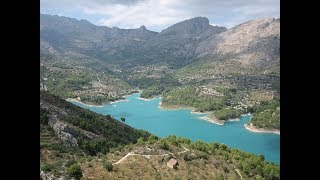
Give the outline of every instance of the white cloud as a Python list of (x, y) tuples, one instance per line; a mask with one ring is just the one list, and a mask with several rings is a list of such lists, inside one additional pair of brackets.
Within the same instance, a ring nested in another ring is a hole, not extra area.
[(142, 25), (146, 25), (148, 27), (154, 27), (159, 26), (166, 27), (171, 25), (182, 20), (193, 17), (187, 13), (183, 11), (176, 9), (171, 8), (168, 1), (161, 1), (152, 0), (145, 2), (140, 2), (134, 5), (126, 6), (128, 5), (120, 5), (120, 4), (112, 6), (107, 6), (101, 7), (94, 9), (85, 8), (83, 12), (94, 14), (100, 14), (105, 15), (111, 18), (104, 18), (98, 21), (98, 24), (108, 26), (117, 26), (124, 27), (124, 26), (132, 28), (137, 28)]
[(279, 0), (122, 0), (118, 1), (114, 0), (94, 0), (90, 1), (84, 0), (65, 0), (57, 1), (41, 0), (41, 8), (44, 9), (52, 7), (64, 9), (73, 8), (78, 8), (82, 16), (91, 15), (102, 17), (92, 23), (111, 27), (116, 26), (122, 28), (137, 28), (144, 24), (149, 29), (160, 31), (177, 22), (198, 16), (208, 17), (210, 21), (210, 24), (218, 24), (221, 26), (226, 26), (229, 28), (249, 20), (260, 18), (280, 17), (280, 4)]

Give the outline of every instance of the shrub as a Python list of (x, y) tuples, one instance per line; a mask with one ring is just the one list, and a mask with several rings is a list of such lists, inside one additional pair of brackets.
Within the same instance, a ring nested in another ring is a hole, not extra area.
[(123, 117), (120, 118), (122, 122), (125, 122), (125, 118)]
[(169, 146), (165, 140), (160, 140), (159, 148), (166, 150), (169, 150)]
[(94, 159), (93, 158), (92, 156), (87, 156), (87, 161), (90, 162)]
[(110, 172), (111, 171), (113, 170), (113, 166), (112, 163), (111, 163), (108, 161), (107, 161), (103, 163), (103, 167)]
[(144, 143), (144, 141), (142, 137), (140, 137), (137, 141), (138, 146), (139, 145), (143, 145)]
[(42, 166), (41, 169), (41, 170), (45, 172), (49, 172), (54, 168), (53, 165), (47, 164), (46, 164)]
[(77, 164), (77, 162), (73, 159), (69, 160), (68, 160), (65, 165), (67, 168), (74, 164)]
[(75, 178), (76, 179), (80, 179), (83, 175), (82, 176), (82, 171), (80, 165), (76, 163), (74, 164), (72, 164), (67, 170), (67, 172), (70, 176)]
[(148, 141), (149, 144), (154, 144), (158, 139), (158, 137), (154, 135), (150, 135), (152, 136), (149, 136)]
[(187, 154), (184, 154), (183, 157), (184, 160), (187, 161), (191, 161), (192, 159), (191, 155)]
[(93, 164), (92, 163), (88, 163), (88, 167), (91, 167), (89, 168), (93, 167)]

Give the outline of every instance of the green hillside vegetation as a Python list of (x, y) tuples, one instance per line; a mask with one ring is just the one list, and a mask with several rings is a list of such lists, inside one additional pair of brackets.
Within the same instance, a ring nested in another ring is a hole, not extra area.
[(236, 109), (232, 108), (231, 109), (229, 108), (223, 108), (225, 109), (221, 109), (213, 112), (213, 114), (217, 119), (221, 120), (225, 120), (238, 118), (243, 114), (246, 112), (243, 110)]
[[(100, 152), (104, 153), (108, 152), (110, 148), (113, 148), (127, 144), (134, 143), (141, 137), (147, 138), (151, 135), (147, 132), (142, 130), (137, 130), (120, 122), (121, 121), (116, 120), (109, 115), (104, 116), (85, 109), (81, 108), (55, 96), (41, 91), (40, 99), (46, 102), (54, 105), (65, 110), (68, 115), (60, 118), (61, 120), (71, 124), (82, 129), (95, 134), (101, 138), (91, 139), (86, 139), (85, 136), (80, 136), (76, 137), (80, 148), (86, 152), (87, 154), (94, 155)], [(47, 110), (45, 111), (41, 110), (40, 117), (44, 117), (48, 116)]]
[[(103, 66), (97, 66), (100, 64), (95, 62), (89, 63), (93, 60), (89, 59), (79, 59), (62, 58), (46, 55), (48, 54), (41, 54), (41, 60), (42, 64), (40, 67), (40, 80), (46, 87), (49, 92), (63, 98), (73, 98), (80, 97), (82, 101), (89, 104), (100, 105), (116, 100), (121, 99), (123, 95), (134, 92), (133, 88), (124, 80), (120, 77), (113, 75), (109, 69)], [(113, 92), (113, 95), (108, 94)]]
[(125, 99), (122, 97), (114, 97), (106, 95), (101, 95), (97, 94), (99, 95), (81, 95), (79, 96), (81, 100), (81, 102), (88, 104), (101, 105), (111, 102), (116, 101), (121, 99)]
[(254, 126), (259, 127), (257, 128), (277, 129), (279, 130), (280, 128), (280, 99), (278, 98), (274, 98), (273, 100), (269, 101), (262, 101), (260, 104), (253, 107), (248, 110), (253, 113), (253, 117), (251, 120)]
[(153, 86), (162, 87), (173, 87), (178, 86), (181, 84), (173, 77), (172, 77), (169, 75), (160, 78), (142, 77), (133, 78), (129, 77), (131, 76), (130, 72), (126, 72), (128, 73), (123, 75), (125, 76), (129, 76), (126, 79), (128, 83), (135, 87), (140, 87), (138, 88), (146, 89)]
[(72, 94), (73, 91), (82, 90), (84, 86), (88, 86), (91, 84), (89, 84), (92, 79), (93, 78), (89, 75), (84, 73), (76, 73), (63, 71), (61, 72), (56, 72), (48, 73), (47, 76), (48, 80), (47, 81), (47, 87), (49, 91), (61, 97), (74, 97), (76, 96)]
[(162, 87), (157, 86), (153, 86), (151, 87), (150, 87), (146, 89), (144, 89), (140, 96), (142, 97), (140, 98), (147, 98), (145, 99), (151, 98), (155, 96), (157, 96), (161, 94), (164, 90), (164, 88)]
[[(94, 156), (100, 153), (106, 153), (110, 151), (110, 149), (119, 148), (127, 144), (136, 143), (139, 138), (147, 140), (151, 133), (141, 130), (137, 130), (113, 118), (109, 115), (104, 116), (79, 107), (68, 102), (54, 95), (49, 94), (45, 92), (41, 92), (40, 96), (40, 100), (56, 108), (47, 110), (49, 109), (40, 108), (40, 134), (41, 168), (45, 171), (51, 171), (58, 175), (61, 170), (67, 171), (63, 167), (64, 163), (69, 160), (74, 160), (74, 156), (78, 160), (84, 157)], [(75, 137), (79, 146), (77, 147), (73, 147), (63, 144), (56, 136), (52, 128), (48, 124), (50, 116), (57, 108), (62, 109), (68, 114), (64, 116), (54, 114), (62, 121), (73, 125), (79, 129), (76, 137)], [(88, 133), (92, 133), (99, 138), (89, 139), (82, 133), (80, 133), (83, 129)]]
[(41, 119), (40, 128), (40, 166), (41, 170), (45, 172), (50, 172), (54, 174), (52, 175), (59, 176), (62, 174), (61, 171), (66, 171), (65, 167), (64, 169), (63, 167), (63, 163), (64, 164), (70, 160), (78, 159), (84, 156), (84, 155), (81, 150), (81, 149), (74, 147), (70, 147), (63, 145), (61, 141), (57, 138), (52, 129), (47, 123), (47, 118), (43, 115), (47, 113), (43, 110), (41, 110), (40, 115)]
[(221, 87), (217, 87), (216, 90), (219, 91), (225, 95), (221, 96), (215, 96), (203, 94), (201, 94), (201, 91), (194, 86), (183, 86), (185, 87), (181, 87), (175, 88), (162, 94), (163, 98), (162, 101), (164, 105), (177, 105), (191, 107), (196, 109), (196, 111), (204, 112), (205, 111), (212, 111), (219, 110), (223, 108), (225, 108), (231, 105), (231, 104), (230, 100), (234, 97), (232, 97), (235, 91), (235, 89)]

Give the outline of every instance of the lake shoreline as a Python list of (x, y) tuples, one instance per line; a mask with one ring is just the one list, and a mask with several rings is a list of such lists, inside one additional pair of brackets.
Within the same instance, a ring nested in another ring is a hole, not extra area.
[(127, 97), (132, 96), (130, 95), (137, 93), (141, 93), (139, 92), (133, 92), (133, 93), (122, 96), (122, 98), (114, 101), (103, 102), (102, 105), (97, 105), (85, 103), (79, 100), (79, 96), (78, 98), (67, 98), (64, 100), (69, 101), (76, 102), (81, 104), (84, 105), (92, 107), (102, 107), (108, 104), (111, 104), (119, 102), (125, 102), (130, 100), (126, 99)]
[(218, 125), (224, 125), (225, 122), (240, 121), (240, 118), (231, 119), (225, 120), (220, 120), (215, 117), (211, 115), (209, 111), (205, 112), (199, 112), (194, 109), (196, 108), (186, 106), (172, 105), (163, 105), (163, 104), (161, 101), (158, 106), (160, 109), (167, 110), (180, 110), (182, 109), (191, 110), (191, 113), (194, 114), (204, 114), (207, 116), (199, 117), (199, 119), (204, 120), (211, 123)]
[(259, 128), (255, 127), (252, 123), (248, 124), (249, 123), (245, 123), (244, 126), (246, 129), (252, 132), (261, 133), (271, 133), (275, 134), (280, 135), (280, 130), (275, 130), (277, 129), (271, 130), (266, 129), (262, 128)]
[[(240, 119), (233, 119), (226, 121), (217, 120), (211, 112), (197, 112), (193, 107), (173, 106), (167, 105), (167, 103), (162, 101), (161, 97), (157, 97), (148, 102), (141, 99), (137, 99), (141, 96), (137, 93), (134, 93), (125, 99), (130, 101), (126, 102), (105, 105), (101, 108), (93, 108), (87, 107), (98, 113), (115, 115), (118, 120), (121, 116), (126, 117), (131, 127), (150, 131), (156, 135), (161, 137), (165, 137), (171, 134), (189, 138), (194, 141), (200, 139), (206, 142), (212, 142), (212, 139), (216, 139), (229, 145), (240, 149), (245, 148), (248, 139), (255, 137), (249, 147), (253, 146), (253, 150), (246, 150), (253, 153), (255, 149), (259, 149), (269, 162), (279, 163), (278, 150), (274, 148), (270, 150), (264, 147), (267, 145), (261, 143), (266, 139), (275, 142), (275, 148), (280, 137), (272, 134), (265, 134), (265, 135), (252, 132), (244, 128), (244, 124), (246, 123), (250, 124), (250, 113), (241, 115), (240, 122), (227, 122), (230, 121), (237, 121)], [(243, 133), (243, 136), (235, 136), (231, 134)], [(130, 119), (139, 119), (139, 121), (130, 121)], [(120, 106), (120, 104), (126, 104), (127, 102), (128, 106)], [(194, 134), (190, 135), (191, 130)], [(77, 103), (76, 105), (82, 105)], [(81, 102), (79, 103), (86, 104)]]
[(103, 105), (95, 105), (89, 104), (82, 102), (75, 98), (68, 98), (64, 100), (68, 101), (77, 102), (78, 103), (86, 106), (95, 107), (103, 107), (104, 103)]
[(207, 121), (214, 124), (223, 126), (225, 122), (226, 121), (220, 120), (212, 116), (211, 117), (208, 115), (209, 116), (199, 117), (199, 119)]
[(85, 103), (75, 98), (68, 98), (64, 100), (69, 101), (70, 101), (79, 103), (86, 106), (95, 107), (102, 107), (108, 104), (111, 104), (119, 102), (125, 102), (130, 100), (124, 99), (118, 99), (120, 100), (106, 102), (101, 105), (97, 105)]
[(126, 102), (130, 100), (124, 99), (119, 99), (121, 100), (112, 101), (108, 103), (105, 104), (113, 104), (119, 102)]
[(137, 97), (137, 99), (145, 101), (150, 101), (154, 99), (155, 98), (151, 98), (149, 99), (139, 97), (138, 99)]

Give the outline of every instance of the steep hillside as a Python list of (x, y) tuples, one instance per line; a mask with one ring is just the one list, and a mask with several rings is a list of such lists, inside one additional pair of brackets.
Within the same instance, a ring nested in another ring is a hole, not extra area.
[[(138, 138), (143, 137), (147, 138), (150, 134), (144, 131), (135, 129), (128, 126), (121, 122), (114, 119), (109, 115), (105, 116), (97, 114), (88, 110), (83, 109), (64, 100), (58, 97), (41, 91), (40, 98), (40, 115), (45, 118), (42, 120), (43, 124), (50, 126), (59, 139), (67, 146), (79, 147), (85, 152), (93, 155), (99, 152), (108, 152), (110, 148), (136, 142)], [(99, 144), (99, 147), (96, 145)]]
[(123, 62), (136, 56), (138, 52), (137, 47), (145, 41), (159, 33), (149, 31), (143, 26), (137, 29), (120, 29), (116, 27), (111, 28), (102, 26), (96, 26), (85, 20), (77, 20), (77, 19), (59, 16), (53, 15), (55, 16), (40, 14), (40, 48), (43, 53), (53, 53), (54, 55), (82, 57), (87, 56), (92, 58), (96, 58), (110, 62)]
[(204, 17), (197, 17), (187, 20), (183, 21), (173, 25), (162, 31), (157, 35), (153, 38), (148, 41), (144, 44), (141, 49), (143, 53), (143, 57), (147, 63), (159, 63), (159, 62), (168, 64), (173, 67), (181, 67), (185, 65), (190, 63), (195, 57), (195, 49), (198, 43), (211, 36), (223, 32), (227, 30), (227, 29), (223, 27), (213, 26), (209, 24), (209, 20)]
[(115, 75), (109, 70), (107, 66), (97, 59), (86, 57), (81, 58), (77, 57), (62, 57), (45, 54), (41, 54), (40, 59), (40, 81), (41, 89), (50, 91), (50, 92), (63, 98), (80, 98), (81, 101), (91, 104), (100, 105), (104, 103), (116, 100), (121, 99), (123, 95), (129, 94), (138, 91), (120, 77)]
[(181, 77), (186, 76), (191, 76), (199, 72), (206, 78), (216, 75), (252, 75), (254, 74), (275, 75), (279, 76), (280, 68), (280, 19), (264, 19), (260, 20), (255, 20), (244, 23), (221, 33), (209, 37), (198, 44), (196, 50), (196, 56), (198, 57), (198, 61), (184, 68), (178, 73)]

